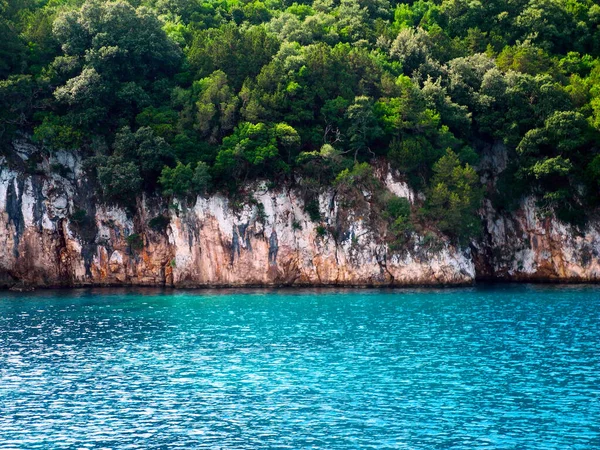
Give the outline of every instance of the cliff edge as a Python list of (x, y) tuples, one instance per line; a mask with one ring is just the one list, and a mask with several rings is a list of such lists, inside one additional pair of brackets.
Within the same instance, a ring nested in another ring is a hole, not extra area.
[[(477, 279), (532, 281), (591, 282), (600, 281), (600, 221), (591, 221), (584, 230), (578, 230), (557, 220), (540, 214), (533, 198), (525, 198), (515, 212), (498, 213), (487, 200), (480, 211), (484, 232), (482, 237), (461, 249), (443, 238), (431, 246), (426, 236), (415, 236), (410, 245), (401, 251), (393, 250), (385, 239), (385, 229), (373, 227), (366, 214), (347, 210), (337, 197), (334, 189), (324, 190), (318, 199), (320, 220), (315, 222), (307, 215), (301, 195), (291, 188), (272, 189), (262, 181), (247, 187), (253, 194), (253, 201), (241, 205), (220, 194), (167, 205), (165, 200), (141, 196), (134, 208), (127, 209), (98, 202), (78, 158), (66, 152), (58, 152), (40, 163), (44, 170), (31, 174), (0, 156), (0, 287), (10, 287), (17, 284), (37, 286), (138, 285), (183, 287), (312, 285), (383, 286), (470, 284)], [(383, 185), (394, 194), (414, 201), (415, 193), (390, 170), (377, 173)], [(26, 142), (15, 144), (15, 154), (24, 165), (33, 151)], [(69, 168), (65, 173), (51, 169), (57, 165)], [(364, 192), (368, 210), (369, 193)]]

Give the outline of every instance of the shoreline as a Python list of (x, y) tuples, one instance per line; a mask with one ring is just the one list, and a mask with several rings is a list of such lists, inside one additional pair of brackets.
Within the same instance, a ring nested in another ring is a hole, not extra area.
[(480, 286), (523, 285), (566, 286), (600, 286), (600, 280), (567, 280), (543, 279), (521, 280), (493, 279), (485, 278), (468, 283), (388, 284), (259, 284), (235, 285), (195, 285), (179, 286), (136, 284), (88, 284), (66, 285), (40, 285), (16, 284), (11, 286), (5, 285), (0, 286), (0, 292), (25, 292), (59, 290), (64, 291), (70, 291), (88, 289), (110, 290), (149, 289), (164, 290), (184, 292), (189, 291), (211, 291), (228, 290), (239, 291), (247, 289), (252, 290), (304, 290), (308, 289), (331, 290), (339, 289), (356, 290), (380, 290), (423, 289), (428, 290), (482, 287)]

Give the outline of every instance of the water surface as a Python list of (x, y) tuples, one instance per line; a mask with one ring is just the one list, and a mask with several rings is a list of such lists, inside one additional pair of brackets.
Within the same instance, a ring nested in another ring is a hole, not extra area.
[(489, 448), (600, 449), (600, 287), (513, 286), (509, 285), (445, 290), (156, 291), (78, 290), (14, 294), (0, 291), (0, 448), (51, 448), (311, 448), (336, 449), (358, 448), (455, 449)]

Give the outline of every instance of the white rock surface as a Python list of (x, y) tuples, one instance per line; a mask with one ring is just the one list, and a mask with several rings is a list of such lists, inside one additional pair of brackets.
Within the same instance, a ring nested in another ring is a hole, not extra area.
[[(443, 240), (435, 253), (420, 243), (400, 254), (391, 251), (379, 231), (371, 229), (367, 213), (347, 211), (332, 190), (324, 191), (318, 199), (322, 223), (312, 223), (297, 192), (285, 189), (269, 190), (264, 182), (249, 186), (256, 202), (237, 209), (223, 196), (199, 197), (193, 205), (167, 209), (156, 201), (140, 200), (134, 218), (122, 208), (92, 202), (87, 181), (81, 176), (73, 178), (53, 174), (46, 176), (19, 174), (3, 163), (0, 167), (0, 275), (36, 285), (121, 285), (125, 284), (191, 286), (308, 285), (383, 285), (460, 284), (473, 282), (478, 273), (494, 278), (526, 280), (600, 281), (600, 223), (593, 223), (580, 233), (552, 218), (540, 218), (534, 199), (526, 199), (514, 214), (498, 214), (488, 202), (483, 209), (487, 240), (474, 243), (475, 254), (468, 249), (460, 250)], [(378, 175), (389, 190), (414, 202), (417, 196), (394, 173), (387, 171)], [(79, 224), (71, 222), (69, 217), (81, 203), (81, 198), (86, 198), (89, 220)], [(152, 230), (147, 221), (161, 214), (168, 214), (171, 221), (164, 232)], [(145, 243), (142, 249), (132, 248), (126, 237), (138, 233)], [(337, 241), (329, 230), (323, 237), (317, 231), (319, 226), (330, 230), (338, 227), (340, 231)], [(62, 161), (77, 174), (77, 162), (63, 154)], [(346, 214), (342, 227), (339, 214)]]

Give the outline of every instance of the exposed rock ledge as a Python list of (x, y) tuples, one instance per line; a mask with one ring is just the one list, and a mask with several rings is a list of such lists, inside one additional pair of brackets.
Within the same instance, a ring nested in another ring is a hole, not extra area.
[[(382, 286), (457, 284), (471, 284), (477, 277), (510, 280), (582, 282), (600, 280), (600, 223), (596, 222), (581, 234), (552, 218), (539, 219), (533, 199), (527, 199), (515, 214), (499, 216), (488, 203), (482, 211), (487, 236), (469, 249), (457, 249), (445, 241), (434, 253), (419, 244), (401, 255), (392, 253), (376, 231), (370, 230), (362, 216), (350, 216), (346, 227), (336, 240), (331, 234), (322, 235), (305, 212), (302, 201), (293, 190), (270, 190), (260, 183), (255, 186), (255, 203), (236, 210), (227, 198), (219, 195), (197, 199), (194, 205), (166, 209), (153, 199), (140, 199), (134, 215), (121, 208), (95, 203), (89, 196), (89, 189), (77, 161), (60, 152), (54, 157), (72, 169), (70, 175), (28, 175), (10, 169), (0, 156), (0, 286), (25, 285), (50, 286), (121, 285), (163, 285), (180, 287), (302, 285)], [(319, 196), (322, 225), (335, 225), (340, 206), (332, 190)], [(386, 172), (380, 176), (388, 189), (413, 201), (415, 194), (392, 174)], [(159, 214), (169, 214), (170, 222), (164, 230), (154, 230), (147, 223)], [(84, 223), (72, 219), (76, 206), (84, 206), (88, 216)], [(138, 234), (144, 245), (136, 249), (128, 235)]]

